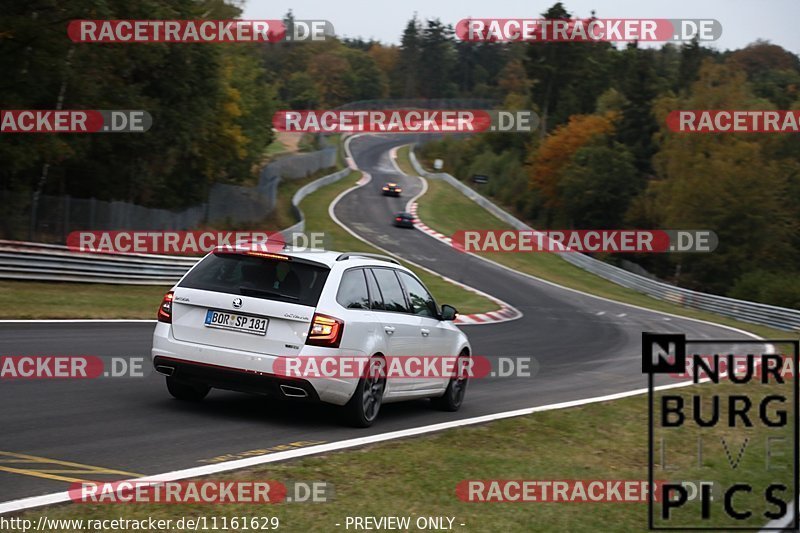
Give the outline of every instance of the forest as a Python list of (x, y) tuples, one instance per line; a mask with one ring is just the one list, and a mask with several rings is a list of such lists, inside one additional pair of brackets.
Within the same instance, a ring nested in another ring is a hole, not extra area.
[[(222, 0), (73, 0), (37, 0), (30, 2), (4, 2), (0, 23), (0, 100), (4, 109), (144, 109), (153, 117), (153, 127), (145, 134), (6, 135), (0, 145), (0, 192), (24, 192), (127, 201), (154, 207), (178, 208), (201, 203), (212, 183), (250, 183), (265, 160), (266, 147), (274, 140), (271, 115), (280, 109), (327, 109), (366, 100), (427, 99), (486, 99), (502, 109), (535, 111), (541, 119), (538, 130), (532, 134), (490, 133), (427, 143), (420, 151), (425, 160), (444, 159), (446, 171), (465, 181), (476, 173), (492, 177), (481, 190), (535, 227), (556, 229), (621, 228), (711, 229), (719, 235), (720, 247), (712, 254), (668, 254), (628, 257), (654, 274), (685, 287), (800, 308), (800, 206), (800, 149), (795, 134), (689, 134), (672, 132), (665, 126), (668, 112), (679, 109), (800, 109), (800, 58), (768, 41), (757, 41), (742, 49), (721, 51), (694, 42), (650, 47), (604, 43), (477, 43), (457, 40), (450, 20), (409, 18), (396, 45), (354, 38), (331, 38), (324, 42), (288, 42), (249, 44), (102, 44), (72, 43), (65, 30), (72, 19), (229, 19), (241, 16), (240, 5)], [(573, 16), (560, 1), (541, 15), (547, 19)], [(289, 27), (295, 17), (290, 11), (282, 17)]]

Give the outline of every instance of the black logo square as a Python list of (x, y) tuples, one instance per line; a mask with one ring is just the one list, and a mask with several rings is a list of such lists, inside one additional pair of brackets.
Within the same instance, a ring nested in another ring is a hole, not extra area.
[(686, 339), (684, 334), (665, 334), (642, 332), (642, 372), (650, 374), (657, 373), (679, 373), (684, 371), (686, 367)]

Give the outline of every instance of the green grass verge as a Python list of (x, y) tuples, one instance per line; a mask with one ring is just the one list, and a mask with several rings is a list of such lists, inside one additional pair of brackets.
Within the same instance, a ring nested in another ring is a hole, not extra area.
[(274, 141), (267, 146), (264, 152), (264, 157), (270, 160), (277, 156), (288, 152), (287, 146), (276, 137)]
[[(354, 237), (333, 221), (328, 215), (328, 206), (340, 193), (354, 185), (362, 174), (355, 172), (335, 183), (325, 186), (303, 200), (300, 206), (306, 218), (306, 232), (324, 232), (328, 239), (328, 247), (334, 250), (379, 253), (383, 252)], [(453, 305), (462, 313), (466, 314), (484, 312), (497, 309), (497, 305), (488, 299), (444, 280), (440, 277), (404, 263), (405, 266), (413, 270), (427, 286), (438, 302)]]
[(396, 161), (398, 165), (402, 172), (408, 175), (416, 176), (417, 174), (410, 162), (409, 154), (411, 149), (410, 145), (404, 145), (399, 148), (397, 152), (397, 156)]
[(116, 318), (139, 319), (155, 319), (158, 306), (169, 286), (131, 286), (83, 283), (32, 282), (24, 281), (0, 281), (0, 319), (37, 319), (76, 318), (111, 319)]
[(290, 180), (283, 180), (278, 184), (277, 201), (275, 208), (271, 214), (272, 218), (268, 227), (273, 230), (278, 230), (289, 227), (297, 222), (292, 207), (292, 199), (295, 193), (303, 186), (311, 182), (335, 171), (337, 169), (329, 168), (314, 173), (305, 178), (294, 179)]
[[(659, 300), (613, 283), (566, 262), (554, 254), (542, 253), (494, 253), (477, 254), (506, 266), (564, 286), (614, 300), (670, 313), (714, 322), (746, 330), (764, 337), (785, 338), (788, 332), (743, 322), (707, 312), (690, 309), (668, 302)], [(418, 215), (426, 225), (446, 235), (452, 235), (455, 231), (465, 229), (486, 230), (490, 229), (501, 230), (513, 228), (468, 198), (445, 181), (428, 179), (428, 192), (418, 200)], [(398, 163), (405, 173), (410, 166), (407, 147), (398, 151)], [(411, 175), (417, 175), (411, 170)]]
[[(252, 517), (279, 516), (282, 531), (342, 531), (347, 516), (454, 516), (457, 531), (600, 531), (617, 532), (647, 530), (647, 503), (473, 503), (460, 501), (454, 492), (459, 481), (473, 479), (562, 480), (576, 479), (647, 480), (647, 397), (640, 396), (557, 411), (547, 412), (405, 440), (383, 443), (352, 450), (266, 465), (234, 473), (215, 475), (213, 479), (296, 481), (322, 480), (335, 486), (334, 501), (323, 503), (284, 503), (273, 505), (65, 505), (24, 513), (23, 517), (36, 522), (41, 514), (51, 519), (154, 518), (177, 518), (183, 516)], [(763, 469), (764, 431), (748, 433), (752, 440), (736, 471), (729, 467), (718, 440), (714, 443), (709, 435), (705, 455), (708, 465), (699, 470), (682, 463), (682, 476), (674, 479), (717, 480), (726, 484), (747, 479), (757, 492), (771, 480), (787, 476)], [(754, 509), (753, 518), (739, 525), (761, 526), (767, 521), (755, 496), (736, 496), (736, 506)], [(682, 448), (673, 440), (667, 441), (670, 464), (675, 465)], [(721, 512), (722, 498), (717, 494), (711, 510), (717, 518)], [(735, 455), (742, 441), (734, 436), (729, 441)], [(683, 448), (686, 461), (692, 461), (692, 453)], [(659, 471), (655, 479), (671, 479)]]

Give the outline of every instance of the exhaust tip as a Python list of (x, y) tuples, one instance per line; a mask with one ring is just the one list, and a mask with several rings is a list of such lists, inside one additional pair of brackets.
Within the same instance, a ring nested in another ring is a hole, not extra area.
[(174, 374), (175, 368), (170, 366), (162, 365), (156, 365), (155, 368), (156, 371), (166, 376), (171, 376)]
[(283, 395), (288, 397), (299, 398), (303, 398), (308, 397), (308, 392), (302, 388), (280, 384), (280, 389)]

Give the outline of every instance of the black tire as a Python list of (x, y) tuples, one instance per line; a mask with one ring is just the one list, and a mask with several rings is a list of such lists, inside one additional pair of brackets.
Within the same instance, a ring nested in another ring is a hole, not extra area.
[[(451, 412), (455, 412), (459, 410), (463, 402), (468, 382), (468, 376), (461, 372), (455, 376), (450, 380), (443, 396), (439, 397), (431, 398), (431, 403), (433, 407), (439, 410)], [(456, 365), (459, 370), (465, 368), (460, 362), (463, 358), (467, 358), (470, 356), (465, 352), (459, 355), (459, 364)]]
[(377, 418), (382, 402), (383, 395), (386, 386), (385, 369), (385, 360), (381, 357), (373, 357), (367, 368), (366, 375), (361, 377), (353, 395), (343, 409), (344, 418), (349, 425), (360, 428), (366, 428), (371, 426)]
[(171, 377), (167, 377), (166, 380), (168, 391), (174, 398), (185, 401), (199, 402), (205, 398), (210, 391), (210, 387), (198, 384), (191, 384), (179, 381)]

